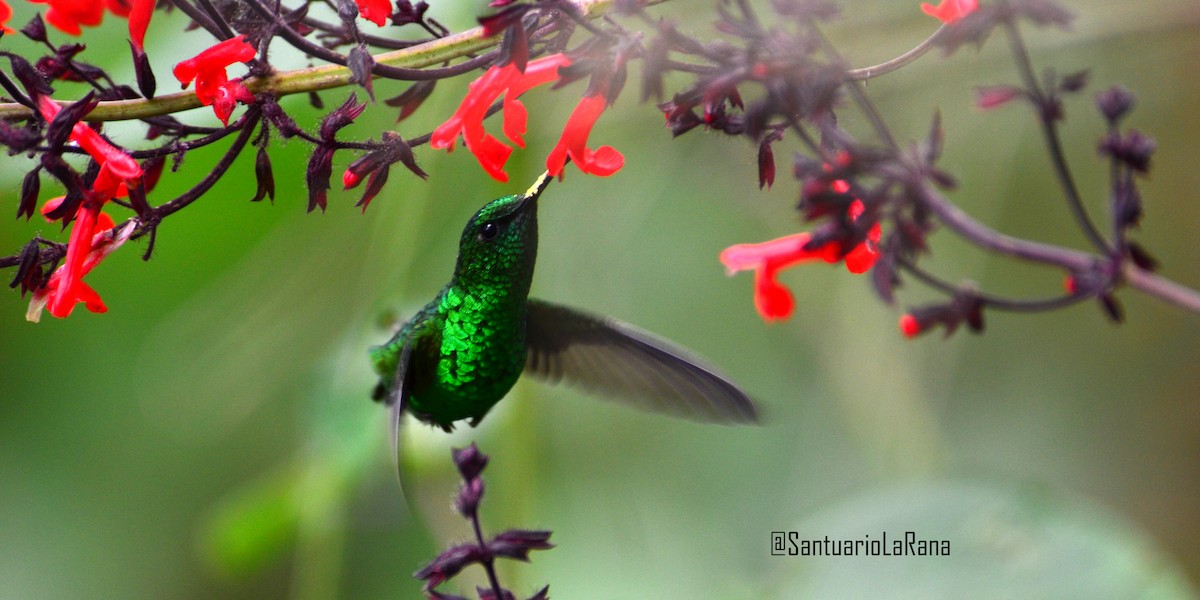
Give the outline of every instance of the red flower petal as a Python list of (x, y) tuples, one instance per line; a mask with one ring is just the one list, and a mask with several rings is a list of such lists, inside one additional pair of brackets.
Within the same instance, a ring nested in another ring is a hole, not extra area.
[(129, 13), (129, 28), (130, 38), (139, 52), (144, 52), (144, 37), (155, 8), (156, 0), (133, 0), (132, 8)]
[(775, 279), (777, 269), (763, 269), (756, 270), (755, 277), (755, 291), (754, 298), (755, 306), (761, 316), (766, 322), (788, 319), (794, 311), (794, 299), (790, 291)]
[(83, 263), (91, 247), (91, 242), (94, 235), (99, 205), (94, 202), (86, 202), (76, 212), (64, 262), (60, 269), (62, 273), (56, 292), (49, 300), (48, 309), (53, 316), (61, 318), (67, 317), (74, 308), (76, 285), (83, 277)]
[[(97, 203), (88, 203), (78, 211), (80, 216), (73, 224), (72, 236), (68, 246), (68, 256), (64, 264), (53, 272), (45, 287), (35, 292), (26, 315), (27, 320), (37, 322), (44, 307), (48, 308), (53, 316), (61, 318), (69, 315), (76, 304), (82, 302), (89, 311), (99, 313), (108, 310), (99, 295), (81, 279), (107, 256), (127, 241), (134, 230), (133, 223), (128, 224), (120, 231), (111, 230), (112, 220), (101, 212), (97, 212), (93, 228), (94, 233), (84, 248), (82, 231), (86, 228), (86, 222), (96, 210)], [(80, 254), (84, 254), (82, 259), (75, 258)]]
[[(867, 239), (843, 257), (838, 243), (832, 242), (815, 249), (804, 248), (813, 239), (810, 233), (802, 232), (755, 244), (739, 244), (727, 248), (720, 254), (720, 260), (731, 275), (740, 270), (755, 270), (755, 307), (766, 322), (788, 318), (794, 310), (794, 301), (790, 292), (775, 279), (778, 272), (799, 263), (818, 259), (833, 263), (844, 260), (847, 269), (856, 274), (869, 271), (878, 258), (877, 246), (881, 237), (881, 228), (877, 222), (868, 233)], [(848, 209), (848, 214), (856, 219), (864, 212), (865, 206), (859, 201), (854, 201)]]
[[(216, 73), (220, 73), (224, 78), (225, 68), (235, 63), (244, 63), (253, 59), (256, 53), (255, 48), (244, 41), (244, 35), (239, 35), (233, 38), (223, 41), (204, 50), (194, 57), (180, 62), (174, 68), (173, 73), (177, 79), (185, 87), (195, 79), (206, 76), (216, 78)], [(201, 82), (197, 82), (198, 88)]]
[[(73, 126), (70, 138), (101, 165), (101, 171), (93, 185), (93, 189), (103, 192), (103, 200), (124, 195), (119, 192), (120, 186), (136, 185), (142, 175), (142, 168), (130, 155), (111, 144), (85, 123), (81, 121)], [(62, 108), (47, 96), (40, 96), (37, 100), (39, 111), (47, 121), (52, 120)]]
[(98, 25), (102, 20), (104, 12), (104, 4), (94, 0), (31, 0), (31, 2), (49, 5), (45, 15), (45, 20), (61, 31), (70, 35), (81, 35), (81, 25), (90, 26)]
[(4, 0), (0, 0), (0, 30), (7, 34), (14, 33), (14, 30), (7, 26), (7, 22), (12, 16), (12, 12), (11, 8)]
[(507, 174), (502, 170), (513, 149), (485, 131), (483, 121), (491, 105), (503, 94), (503, 132), (508, 139), (518, 146), (523, 147), (528, 115), (524, 105), (516, 98), (530, 89), (558, 79), (558, 68), (571, 63), (565, 55), (555, 54), (528, 63), (523, 73), (514, 63), (491, 67), (481, 76), (470, 84), (468, 92), (453, 115), (434, 130), (430, 142), (431, 148), (453, 150), (459, 135), (487, 173), (500, 182), (508, 181)]
[(942, 0), (936, 7), (928, 3), (922, 3), (921, 8), (923, 12), (947, 24), (952, 23), (974, 12), (978, 9), (978, 0)]
[(391, 0), (355, 0), (359, 11), (359, 15), (381, 27), (385, 26), (392, 12)]
[(571, 158), (582, 172), (599, 176), (607, 176), (613, 174), (623, 166), (623, 156), (613, 148), (605, 146), (593, 152), (586, 147), (587, 140), (596, 121), (608, 105), (603, 93), (596, 93), (582, 98), (568, 119), (558, 143), (548, 157), (546, 163), (549, 173), (553, 176), (560, 175), (565, 165), (567, 157)]

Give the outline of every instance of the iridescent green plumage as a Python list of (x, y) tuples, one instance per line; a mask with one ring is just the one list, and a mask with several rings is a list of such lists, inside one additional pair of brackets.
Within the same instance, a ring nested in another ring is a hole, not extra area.
[(703, 362), (670, 343), (615, 320), (528, 298), (537, 252), (537, 199), (552, 178), (544, 174), (525, 194), (500, 198), (484, 206), (466, 225), (460, 241), (460, 251), (453, 278), (435, 298), (402, 327), (388, 343), (371, 349), (371, 359), (381, 379), (374, 396), (392, 406), (394, 432), (405, 410), (420, 420), (450, 430), (456, 420), (469, 419), (475, 426), (511, 388), (523, 371), (550, 381), (565, 380), (647, 409), (699, 420), (722, 422), (751, 422), (757, 419), (755, 406), (740, 389)]

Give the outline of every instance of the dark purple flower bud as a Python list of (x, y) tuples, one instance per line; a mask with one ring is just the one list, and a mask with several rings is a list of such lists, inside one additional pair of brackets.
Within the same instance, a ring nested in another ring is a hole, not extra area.
[(347, 65), (351, 72), (350, 82), (357, 84), (364, 88), (371, 99), (374, 100), (372, 77), (372, 70), (375, 64), (375, 60), (368, 50), (363, 45), (359, 45), (350, 50), (347, 62)]
[(54, 56), (43, 56), (38, 59), (35, 65), (36, 70), (47, 80), (57, 80), (78, 82), (83, 79), (67, 68), (67, 64), (60, 60)]
[[(667, 125), (671, 130), (673, 137), (677, 137), (687, 132), (704, 123), (702, 119), (696, 115), (694, 111), (685, 109), (685, 110), (669, 112), (664, 110), (667, 117)], [(660, 109), (665, 105), (659, 105)]]
[(513, 529), (497, 534), (487, 545), (493, 556), (510, 558), (524, 561), (528, 561), (529, 551), (550, 549), (555, 546), (548, 541), (553, 532), (545, 530), (523, 530)]
[(1159, 261), (1154, 257), (1139, 244), (1135, 242), (1130, 241), (1126, 243), (1126, 249), (1131, 260), (1140, 268), (1147, 271), (1156, 271), (1159, 267)]
[(548, 591), (548, 586), (545, 586), (529, 598), (529, 600), (549, 600)]
[(400, 113), (397, 118), (397, 122), (401, 121), (414, 113), (429, 96), (435, 88), (436, 80), (417, 81), (411, 85), (400, 95), (384, 101), (385, 105), (401, 108)]
[(13, 74), (24, 88), (29, 97), (35, 99), (40, 96), (53, 94), (53, 90), (39, 71), (24, 58), (15, 54), (5, 52), (0, 54), (9, 58), (12, 68)]
[(367, 185), (362, 196), (355, 206), (358, 207), (365, 213), (366, 208), (373, 199), (382, 189), (388, 178), (391, 168), (385, 167), (369, 173)]
[(1090, 79), (1090, 70), (1082, 70), (1077, 72), (1069, 74), (1063, 77), (1059, 87), (1063, 92), (1072, 93), (1080, 91), (1086, 86)]
[(758, 158), (759, 184), (760, 190), (767, 186), (768, 190), (773, 184), (775, 177), (776, 167), (772, 148), (769, 140), (766, 139), (759, 145)]
[(465, 481), (456, 499), (455, 504), (457, 510), (464, 516), (469, 518), (476, 513), (480, 501), (484, 492), (484, 481), (480, 478), (476, 477)]
[(15, 127), (6, 120), (0, 120), (0, 143), (8, 147), (10, 156), (21, 153), (32, 149), (38, 145), (42, 138), (32, 125), (27, 127)]
[(12, 288), (21, 287), (22, 298), (26, 291), (40, 287), (42, 275), (40, 264), (40, 244), (35, 238), (22, 247), (16, 272), (8, 287)]
[(522, 22), (519, 19), (505, 30), (499, 54), (494, 64), (501, 67), (510, 64), (515, 66), (523, 74), (529, 59), (528, 38), (527, 32)]
[(354, 23), (355, 19), (359, 16), (360, 12), (356, 3), (352, 0), (337, 0), (336, 7), (336, 11), (341, 21), (348, 24)]
[(490, 37), (498, 34), (512, 27), (520, 21), (532, 6), (523, 4), (521, 5), (509, 6), (492, 15), (478, 18), (478, 22), (483, 28), (484, 35)]
[(1143, 173), (1148, 171), (1150, 166), (1150, 159), (1156, 148), (1156, 141), (1152, 138), (1135, 129), (1131, 129), (1123, 137), (1117, 133), (1111, 133), (1103, 138), (1100, 145), (1100, 152), (1128, 165), (1132, 169)]
[(329, 141), (333, 140), (337, 131), (342, 128), (351, 124), (366, 108), (366, 103), (358, 104), (356, 94), (351, 94), (342, 105), (327, 115), (322, 121), (319, 127), (319, 132), (321, 139)]
[(74, 125), (95, 108), (99, 101), (95, 98), (95, 94), (89, 91), (82, 99), (63, 108), (54, 117), (46, 128), (45, 137), (46, 144), (55, 152), (61, 152), (62, 147), (70, 137)]
[(442, 552), (428, 565), (414, 573), (414, 577), (425, 582), (424, 588), (428, 592), (448, 579), (453, 577), (468, 565), (479, 562), (485, 558), (483, 550), (475, 544), (464, 544), (454, 546)]
[(273, 203), (275, 194), (275, 185), (272, 167), (270, 159), (265, 147), (260, 147), (256, 155), (255, 170), (257, 185), (256, 195), (252, 198), (251, 202), (259, 202), (265, 197), (269, 197), (271, 203)]
[(25, 215), (27, 220), (32, 217), (36, 210), (36, 205), (40, 188), (40, 167), (36, 167), (26, 174), (23, 180), (17, 215), (18, 219)]
[(307, 211), (311, 212), (318, 207), (324, 212), (327, 199), (327, 192), (330, 187), (329, 181), (331, 176), (332, 162), (334, 154), (334, 148), (326, 145), (317, 145), (306, 169), (306, 178), (309, 194), (309, 199)]
[(1098, 109), (1110, 124), (1114, 125), (1126, 115), (1132, 107), (1135, 101), (1135, 97), (1128, 89), (1118, 85), (1098, 93), (1095, 99)]
[(944, 327), (946, 337), (951, 336), (964, 321), (973, 332), (982, 332), (984, 328), (983, 309), (983, 302), (970, 290), (961, 290), (951, 302), (927, 305), (910, 310), (901, 320), (900, 325), (905, 335), (910, 338), (925, 332), (937, 325)]
[[(41, 166), (61, 183), (67, 192), (64, 199), (55, 209), (43, 215), (51, 221), (72, 217), (83, 199), (83, 192), (87, 188), (82, 177), (58, 155), (52, 154), (43, 154), (41, 158)], [(64, 228), (67, 221), (63, 220)]]
[(50, 44), (46, 35), (46, 27), (40, 13), (37, 13), (25, 26), (20, 29), (21, 33), (31, 40), (45, 44)]
[(468, 481), (477, 478), (486, 467), (489, 459), (488, 456), (479, 451), (476, 445), (473, 443), (467, 447), (462, 449), (452, 449), (452, 455), (453, 459), (463, 479)]
[(146, 54), (144, 50), (140, 49), (130, 40), (131, 49), (135, 70), (135, 74), (138, 88), (144, 98), (153, 98), (156, 90), (156, 79)]
[(393, 25), (400, 26), (412, 23), (420, 23), (424, 21), (424, 16), (429, 7), (426, 1), (421, 1), (413, 5), (410, 0), (398, 0), (396, 3), (397, 10), (391, 17)]
[(758, 157), (759, 179), (760, 190), (765, 186), (769, 189), (775, 180), (776, 166), (773, 151), (771, 144), (782, 139), (783, 133), (781, 129), (776, 129), (765, 135), (760, 143)]

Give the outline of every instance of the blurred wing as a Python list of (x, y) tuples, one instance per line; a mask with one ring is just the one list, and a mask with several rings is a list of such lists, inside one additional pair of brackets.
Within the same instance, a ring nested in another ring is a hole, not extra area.
[(405, 380), (412, 349), (411, 341), (404, 345), (400, 353), (390, 388), (385, 399), (389, 409), (390, 443), (394, 465), (399, 479), (400, 473), (400, 429), (405, 409), (407, 408), (409, 391), (405, 385)]
[(525, 372), (551, 382), (564, 380), (642, 409), (695, 420), (725, 423), (752, 423), (757, 421), (757, 410), (753, 402), (743, 391), (713, 368), (680, 347), (615, 319), (586, 314), (570, 308), (530, 299), (527, 305), (527, 342), (528, 350)]

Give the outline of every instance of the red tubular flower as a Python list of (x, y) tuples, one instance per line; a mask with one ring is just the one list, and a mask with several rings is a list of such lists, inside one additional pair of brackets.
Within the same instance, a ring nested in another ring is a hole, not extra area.
[(156, 0), (132, 0), (132, 4), (128, 15), (130, 39), (138, 52), (144, 52), (144, 37), (153, 13), (156, 2)]
[[(777, 274), (782, 270), (800, 263), (821, 259), (832, 264), (844, 260), (848, 270), (855, 274), (869, 271), (878, 257), (876, 246), (881, 236), (879, 224), (874, 224), (866, 239), (843, 257), (839, 244), (832, 242), (815, 249), (804, 248), (812, 238), (811, 233), (803, 232), (756, 244), (738, 244), (725, 249), (720, 255), (720, 260), (730, 275), (742, 270), (755, 270), (755, 306), (761, 317), (768, 322), (789, 318), (794, 310), (794, 299), (790, 291), (777, 281)], [(863, 211), (862, 203), (857, 201), (851, 205), (850, 216), (856, 219)]]
[[(127, 187), (139, 185), (142, 174), (141, 166), (129, 155), (111, 144), (85, 123), (81, 121), (73, 125), (70, 139), (76, 143), (95, 160), (100, 164), (100, 171), (93, 185), (93, 189), (106, 201), (111, 198), (127, 195)], [(39, 111), (47, 121), (52, 120), (62, 108), (47, 96), (39, 96), (37, 100)]]
[[(139, 185), (142, 174), (141, 166), (129, 155), (111, 144), (85, 123), (81, 121), (74, 124), (70, 138), (100, 164), (100, 171), (93, 184), (93, 189), (101, 198), (102, 202), (114, 197), (126, 196), (128, 187)], [(62, 108), (47, 96), (39, 96), (37, 100), (39, 111), (47, 121), (52, 120)]]
[(105, 7), (103, 3), (95, 0), (29, 0), (34, 3), (49, 4), (45, 16), (45, 20), (61, 31), (70, 35), (81, 35), (81, 25), (90, 26), (95, 26), (101, 23)]
[(921, 324), (915, 316), (911, 314), (904, 314), (899, 321), (899, 327), (904, 336), (911, 339), (917, 336), (921, 333), (923, 328)]
[(460, 134), (467, 148), (476, 158), (487, 173), (500, 182), (505, 182), (509, 179), (503, 169), (513, 149), (485, 131), (483, 121), (489, 107), (503, 93), (503, 130), (506, 137), (518, 147), (524, 147), (523, 136), (526, 130), (527, 111), (517, 97), (534, 87), (557, 80), (559, 67), (570, 65), (570, 59), (562, 54), (554, 54), (528, 63), (523, 73), (514, 63), (491, 67), (481, 76), (470, 84), (467, 95), (453, 115), (433, 132), (430, 142), (431, 148), (452, 150)]
[[(81, 279), (109, 253), (121, 245), (133, 231), (133, 227), (126, 227), (122, 235), (115, 236), (110, 233), (114, 221), (100, 210), (110, 198), (127, 195), (130, 188), (141, 185), (142, 170), (139, 164), (125, 152), (112, 145), (84, 122), (76, 122), (69, 137), (89, 154), (101, 167), (85, 198), (73, 215), (63, 217), (72, 219), (70, 236), (64, 261), (52, 274), (46, 286), (35, 293), (27, 313), (27, 320), (38, 321), (42, 308), (47, 308), (54, 317), (63, 318), (69, 315), (77, 303), (83, 302), (91, 312), (104, 312), (106, 308), (99, 295)], [(60, 106), (44, 95), (38, 98), (38, 110), (47, 121), (52, 120), (61, 110)], [(55, 198), (42, 207), (43, 214), (53, 211), (61, 202), (63, 198)]]
[(598, 176), (610, 176), (623, 166), (624, 157), (611, 146), (603, 146), (594, 151), (586, 147), (587, 139), (595, 123), (606, 107), (607, 101), (603, 93), (594, 93), (583, 97), (569, 117), (559, 141), (548, 157), (546, 163), (549, 173), (553, 176), (560, 175), (569, 156), (582, 172)]
[(194, 79), (196, 83), (196, 96), (204, 106), (213, 106), (215, 114), (227, 125), (229, 116), (235, 103), (239, 101), (246, 103), (253, 101), (253, 96), (244, 86), (239, 79), (229, 80), (225, 68), (237, 62), (245, 63), (253, 59), (256, 53), (254, 47), (245, 42), (243, 34), (219, 43), (203, 51), (193, 58), (178, 63), (172, 72), (185, 89)]
[(7, 34), (14, 33), (14, 30), (7, 26), (7, 22), (12, 16), (12, 12), (11, 8), (4, 0), (0, 0), (0, 30)]
[(372, 22), (381, 27), (385, 26), (388, 18), (391, 16), (392, 12), (391, 0), (355, 0), (359, 11), (360, 16)]
[[(76, 213), (64, 263), (53, 272), (45, 286), (34, 293), (26, 315), (27, 320), (37, 322), (43, 309), (48, 309), (51, 315), (61, 319), (69, 316), (77, 303), (84, 303), (88, 310), (95, 313), (104, 313), (107, 309), (99, 295), (82, 280), (101, 260), (124, 243), (135, 230), (131, 223), (118, 232), (113, 232), (114, 221), (99, 209), (103, 203), (89, 200), (84, 203)], [(54, 209), (64, 198), (58, 197), (47, 202), (41, 212), (46, 213)]]
[(974, 12), (978, 9), (978, 0), (942, 0), (936, 7), (928, 3), (922, 3), (921, 8), (923, 12), (947, 24), (953, 23)]

